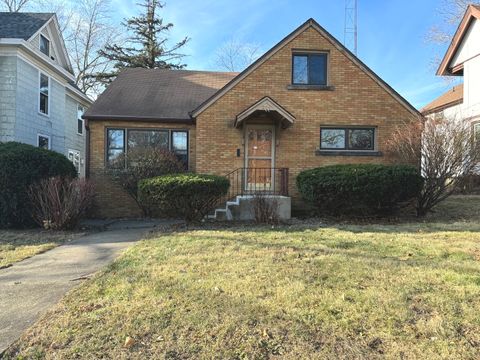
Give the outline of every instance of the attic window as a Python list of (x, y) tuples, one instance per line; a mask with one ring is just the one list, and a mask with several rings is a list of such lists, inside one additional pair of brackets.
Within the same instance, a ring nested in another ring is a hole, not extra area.
[(50, 42), (45, 36), (41, 35), (40, 36), (40, 51), (44, 54), (48, 56), (50, 56)]
[(292, 85), (306, 85), (327, 86), (327, 53), (294, 53), (292, 61)]

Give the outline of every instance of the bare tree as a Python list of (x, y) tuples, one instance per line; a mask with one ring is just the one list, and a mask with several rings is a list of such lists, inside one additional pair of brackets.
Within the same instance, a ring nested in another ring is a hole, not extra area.
[(65, 29), (64, 32), (65, 41), (75, 75), (75, 81), (78, 87), (84, 92), (93, 97), (97, 96), (103, 88), (103, 84), (96, 80), (93, 75), (100, 72), (107, 72), (111, 67), (111, 62), (100, 54), (100, 50), (109, 44), (121, 41), (119, 33), (112, 24), (109, 16), (110, 10), (110, 0), (82, 0), (79, 4)]
[(474, 140), (471, 123), (462, 119), (447, 119), (442, 116), (438, 116), (434, 119), (428, 119), (398, 127), (388, 145), (389, 152), (403, 162), (413, 164), (417, 163), (421, 168), (424, 184), (423, 189), (417, 200), (417, 216), (424, 216), (435, 206), (461, 187), (468, 176), (474, 173), (480, 159), (480, 151), (479, 142)]
[(237, 40), (230, 40), (223, 44), (217, 51), (215, 61), (216, 65), (221, 69), (228, 71), (234, 72), (243, 70), (257, 59), (259, 55), (260, 45), (249, 43), (243, 43)]
[(9, 12), (18, 12), (24, 8), (30, 0), (1, 0), (0, 4), (3, 5), (0, 7), (5, 9)]

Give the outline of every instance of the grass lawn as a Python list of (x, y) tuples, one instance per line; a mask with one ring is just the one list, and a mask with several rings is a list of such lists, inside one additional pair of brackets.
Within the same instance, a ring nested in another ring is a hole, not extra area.
[(278, 229), (251, 227), (212, 230), (200, 229), (161, 235), (140, 242), (94, 278), (69, 293), (61, 303), (32, 327), (10, 351), (6, 357), (42, 358), (187, 359), (365, 359), (385, 358), (406, 359), (478, 359), (480, 348), (480, 197), (452, 198), (424, 223), (408, 223), (389, 225), (292, 226)]
[(45, 231), (38, 229), (33, 229), (29, 230), (0, 230), (0, 269), (6, 267), (10, 266), (14, 263), (24, 259), (51, 249), (78, 236), (79, 234), (68, 232), (61, 232)]

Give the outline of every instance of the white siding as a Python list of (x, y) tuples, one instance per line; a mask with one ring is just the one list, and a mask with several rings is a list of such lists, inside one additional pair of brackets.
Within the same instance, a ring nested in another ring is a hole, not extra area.
[(457, 65), (461, 64), (475, 56), (480, 55), (480, 20), (475, 19), (470, 26), (452, 61), (451, 66), (454, 67)]
[(13, 141), (14, 137), (16, 100), (16, 94), (17, 74), (16, 67), (17, 59), (13, 56), (0, 56), (0, 142)]

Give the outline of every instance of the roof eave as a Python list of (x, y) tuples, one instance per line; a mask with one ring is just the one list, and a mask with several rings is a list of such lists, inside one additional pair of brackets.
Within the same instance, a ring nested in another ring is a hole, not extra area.
[(451, 41), (446, 53), (441, 62), (437, 70), (436, 75), (439, 76), (458, 76), (458, 73), (457, 73), (448, 67), (458, 47), (463, 40), (465, 34), (469, 27), (472, 20), (475, 19), (480, 19), (480, 10), (476, 7), (472, 5), (469, 5)]
[(169, 123), (190, 124), (194, 124), (195, 120), (192, 118), (165, 118), (149, 116), (137, 116), (115, 115), (92, 115), (88, 114), (88, 110), (81, 118), (92, 121), (112, 120), (113, 121), (137, 121), (156, 122)]

